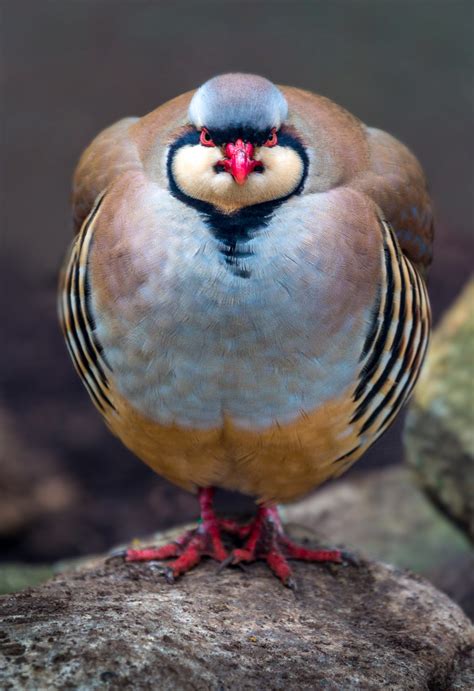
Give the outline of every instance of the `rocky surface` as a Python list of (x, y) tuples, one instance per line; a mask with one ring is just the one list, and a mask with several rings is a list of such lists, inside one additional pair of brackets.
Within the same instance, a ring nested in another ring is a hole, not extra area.
[[(426, 497), (414, 484), (411, 471), (400, 465), (389, 469), (359, 474), (330, 484), (304, 500), (282, 509), (283, 514), (295, 533), (303, 540), (307, 538), (329, 545), (344, 544), (375, 559), (413, 570), (423, 575), (460, 605), (469, 616), (474, 620), (474, 554), (467, 538)], [(12, 563), (0, 564), (0, 593), (13, 592), (46, 580), (53, 574), (53, 566)], [(72, 559), (54, 563), (54, 572), (62, 571), (73, 568), (83, 560)], [(222, 500), (218, 511), (229, 514), (229, 507)], [(147, 542), (155, 541), (153, 535)]]
[(156, 564), (125, 564), (119, 559), (105, 561), (99, 558), (76, 571), (62, 574), (42, 586), (13, 595), (3, 596), (0, 601), (0, 648), (5, 660), (0, 665), (0, 687), (7, 689), (119, 688), (179, 690), (274, 689), (437, 689), (472, 689), (472, 667), (469, 656), (474, 644), (474, 630), (460, 608), (422, 578), (375, 562), (362, 562), (360, 566), (325, 567), (298, 563), (294, 567), (299, 588), (296, 593), (284, 588), (261, 564), (251, 565), (246, 570), (228, 569), (217, 576), (215, 563), (207, 561), (172, 587), (165, 583)]
[(426, 497), (414, 484), (412, 472), (404, 466), (400, 465), (391, 468), (362, 474), (346, 480), (342, 479), (329, 484), (316, 493), (301, 501), (283, 508), (282, 512), (287, 522), (293, 523), (300, 537), (316, 538), (324, 544), (344, 544), (373, 558), (413, 570), (427, 577), (438, 588), (445, 592), (460, 605), (474, 620), (474, 554), (467, 538)]
[(426, 363), (421, 375), (407, 419), (406, 432), (406, 447), (408, 461), (414, 469), (421, 484), (438, 505), (474, 539), (474, 294), (474, 281), (471, 281), (435, 331)]

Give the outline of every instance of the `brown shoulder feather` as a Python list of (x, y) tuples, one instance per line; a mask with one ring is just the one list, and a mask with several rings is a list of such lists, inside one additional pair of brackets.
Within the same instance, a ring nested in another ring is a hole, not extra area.
[(381, 209), (384, 217), (392, 226), (404, 254), (424, 273), (432, 261), (433, 227), (433, 214), (431, 200), (429, 196), (425, 177), (419, 162), (406, 146), (390, 135), (378, 129), (366, 128), (367, 138), (370, 149), (370, 167), (366, 174), (356, 180), (354, 186), (366, 192)]
[(130, 117), (119, 121), (101, 132), (84, 151), (80, 159), (74, 174), (73, 183), (72, 198), (74, 229), (77, 233), (90, 212), (97, 197), (113, 180), (118, 175), (129, 170), (139, 169), (141, 167), (136, 146), (130, 136), (130, 127), (139, 119)]

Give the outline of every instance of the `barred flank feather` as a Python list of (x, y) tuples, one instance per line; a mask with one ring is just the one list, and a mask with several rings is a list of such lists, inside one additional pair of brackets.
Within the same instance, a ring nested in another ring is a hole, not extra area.
[(334, 462), (344, 461), (344, 469), (360, 456), (392, 423), (400, 409), (410, 396), (419, 374), (426, 352), (429, 339), (431, 319), (430, 307), (425, 285), (417, 270), (410, 261), (401, 251), (391, 227), (387, 222), (381, 221), (381, 230), (384, 238), (383, 249), (383, 281), (374, 309), (374, 319), (366, 339), (362, 356), (362, 366), (353, 396), (355, 409), (349, 424), (357, 424), (360, 445)]
[(102, 348), (94, 333), (95, 325), (91, 312), (89, 302), (88, 260), (95, 222), (105, 196), (105, 192), (99, 196), (74, 241), (63, 278), (59, 296), (59, 316), (68, 349), (76, 369), (96, 407), (104, 414), (108, 409), (116, 410), (110, 398), (107, 371), (111, 371), (104, 357)]

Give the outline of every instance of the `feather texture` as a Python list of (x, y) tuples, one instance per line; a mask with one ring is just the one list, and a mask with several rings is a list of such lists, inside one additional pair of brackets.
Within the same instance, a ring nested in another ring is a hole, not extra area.
[[(59, 298), (61, 320), (69, 351), (88, 392), (113, 432), (140, 458), (171, 481), (189, 489), (213, 485), (235, 489), (266, 499), (289, 501), (348, 468), (386, 430), (413, 389), (426, 352), (430, 328), (430, 309), (423, 275), (431, 260), (432, 214), (423, 174), (413, 154), (389, 135), (368, 128), (330, 100), (290, 87), (274, 88), (288, 105), (288, 115), (281, 125), (280, 143), (301, 160), (300, 180), (278, 197), (267, 192), (268, 201), (253, 203), (244, 194), (230, 215), (212, 206), (212, 191), (205, 206), (192, 190), (206, 164), (204, 150), (185, 190), (175, 194), (171, 160), (181, 149), (174, 145), (191, 126), (187, 114), (193, 93), (183, 95), (141, 119), (127, 119), (106, 130), (87, 148), (76, 171), (73, 196), (76, 222), (81, 225), (66, 263)], [(260, 184), (278, 179), (278, 146), (264, 162), (274, 170)]]

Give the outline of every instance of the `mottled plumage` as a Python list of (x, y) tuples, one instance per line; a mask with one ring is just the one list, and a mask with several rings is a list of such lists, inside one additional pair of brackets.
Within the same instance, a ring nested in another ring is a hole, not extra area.
[[(82, 155), (74, 180), (74, 216), (78, 232), (63, 278), (60, 300), (63, 327), (75, 366), (111, 430), (141, 459), (170, 480), (188, 489), (217, 486), (240, 490), (267, 501), (290, 501), (348, 468), (383, 433), (411, 393), (425, 355), (431, 319), (423, 274), (431, 261), (432, 213), (423, 173), (412, 153), (390, 135), (368, 127), (328, 99), (249, 75), (224, 75), (208, 82), (195, 93), (184, 94), (142, 118), (124, 120), (102, 132)], [(225, 157), (242, 170), (239, 185)]]

